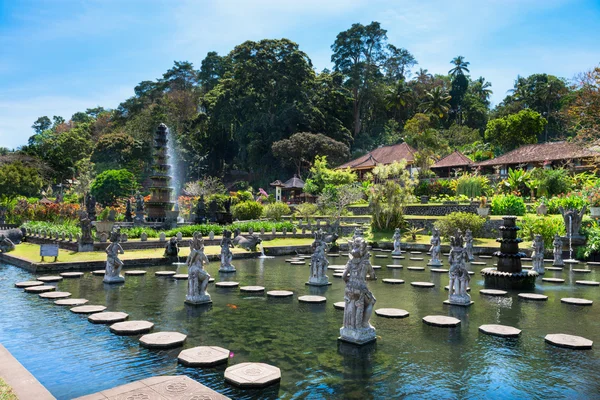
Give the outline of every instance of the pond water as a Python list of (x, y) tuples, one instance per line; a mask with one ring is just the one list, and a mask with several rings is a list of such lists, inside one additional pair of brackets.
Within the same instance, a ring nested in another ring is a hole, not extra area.
[[(149, 267), (147, 276), (127, 276), (125, 284), (117, 286), (104, 285), (101, 277), (87, 272), (82, 279), (66, 279), (57, 283), (58, 289), (108, 307), (108, 311), (128, 312), (130, 320), (145, 319), (155, 323), (154, 332), (172, 330), (188, 334), (184, 348), (206, 345), (222, 346), (234, 353), (229, 365), (248, 361), (269, 363), (282, 369), (281, 385), (259, 390), (240, 390), (224, 382), (224, 367), (201, 369), (186, 368), (176, 362), (181, 348), (163, 351), (149, 350), (139, 346), (139, 336), (123, 337), (111, 334), (107, 326), (91, 324), (82, 316), (14, 287), (14, 282), (34, 279), (34, 275), (13, 266), (0, 263), (0, 342), (59, 399), (73, 398), (155, 375), (184, 374), (234, 399), (307, 398), (383, 399), (388, 398), (572, 398), (589, 399), (600, 395), (600, 358), (597, 350), (578, 351), (556, 348), (545, 343), (543, 337), (549, 333), (565, 333), (583, 336), (600, 345), (600, 288), (575, 285), (575, 280), (600, 280), (600, 271), (583, 274), (572, 273), (567, 266), (563, 272), (547, 272), (545, 277), (561, 277), (567, 281), (561, 285), (538, 281), (536, 291), (550, 297), (546, 302), (524, 301), (511, 292), (507, 297), (489, 297), (478, 294), (484, 282), (478, 271), (486, 266), (475, 266), (470, 286), (474, 305), (469, 308), (451, 307), (441, 304), (447, 296), (448, 275), (406, 270), (407, 266), (426, 266), (424, 261), (392, 260), (388, 252), (388, 258), (372, 258), (372, 263), (384, 267), (377, 271), (379, 279), (369, 284), (377, 300), (376, 308), (403, 308), (411, 313), (406, 319), (387, 319), (373, 315), (371, 319), (379, 337), (375, 345), (358, 348), (349, 345), (339, 346), (337, 340), (344, 312), (333, 308), (333, 302), (343, 301), (343, 281), (328, 274), (333, 284), (326, 288), (307, 288), (308, 266), (292, 266), (279, 257), (271, 259), (234, 260), (238, 273), (219, 276), (217, 263), (211, 263), (207, 271), (218, 280), (236, 280), (242, 285), (262, 285), (268, 290), (282, 289), (295, 291), (294, 298), (274, 299), (261, 295), (246, 295), (235, 289), (220, 289), (209, 284), (213, 307), (195, 308), (184, 305), (187, 282), (153, 276), (156, 270), (176, 270), (175, 266)], [(481, 324), (504, 324), (523, 329), (518, 339), (503, 339), (478, 333)], [(425, 325), (420, 319), (433, 314), (454, 316), (462, 320), (459, 328), (447, 329)], [(304, 294), (320, 294), (327, 297), (326, 304), (310, 305), (299, 303), (297, 297)], [(578, 307), (560, 303), (561, 297), (580, 297), (595, 301), (592, 307)], [(410, 286), (410, 281), (432, 281), (436, 288), (421, 289)], [(403, 278), (407, 283), (399, 285), (383, 284), (382, 278)], [(330, 258), (331, 264), (344, 264), (346, 257)], [(403, 264), (403, 269), (386, 269), (385, 264)], [(480, 260), (491, 266), (494, 260)]]

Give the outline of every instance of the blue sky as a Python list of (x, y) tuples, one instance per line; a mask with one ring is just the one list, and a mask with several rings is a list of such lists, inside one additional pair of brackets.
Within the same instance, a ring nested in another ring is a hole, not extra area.
[(385, 0), (247, 0), (195, 1), (111, 0), (93, 1), (56, 0), (48, 1), (0, 0), (0, 146), (12, 148), (25, 144), (32, 133), (31, 126), (36, 117), (60, 115), (67, 119), (75, 112), (100, 105), (111, 109), (133, 94), (133, 87), (142, 80), (154, 80), (172, 66), (174, 60), (188, 60), (198, 67), (209, 50), (225, 54), (242, 41), (285, 37), (297, 42), (312, 60), (317, 71), (330, 66), (330, 47), (336, 35), (356, 22), (367, 24), (375, 20), (388, 30), (388, 42), (412, 52), (422, 67), (434, 73), (448, 73), (451, 58), (462, 54), (470, 63), (471, 74), (475, 77), (482, 75), (493, 84), (493, 103), (501, 102), (517, 76), (543, 72), (569, 78), (600, 63), (600, 0)]

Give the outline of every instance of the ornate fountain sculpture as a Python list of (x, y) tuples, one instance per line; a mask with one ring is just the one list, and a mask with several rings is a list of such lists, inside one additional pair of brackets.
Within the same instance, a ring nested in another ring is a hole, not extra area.
[(554, 259), (553, 261), (553, 265), (558, 267), (562, 267), (564, 266), (563, 255), (562, 250), (563, 252), (563, 243), (561, 237), (557, 234), (556, 233), (554, 238), (553, 245), (553, 255)]
[(451, 250), (449, 254), (450, 271), (449, 272), (450, 279), (449, 284), (449, 295), (448, 300), (443, 302), (447, 304), (465, 306), (469, 306), (473, 303), (470, 296), (467, 292), (470, 279), (466, 265), (466, 262), (468, 258), (468, 252), (463, 246), (463, 237), (458, 235), (451, 237)]
[(465, 247), (467, 258), (469, 262), (474, 261), (473, 248), (473, 240), (472, 231), (468, 228), (465, 233), (464, 239), (465, 243)]
[(563, 207), (559, 207), (560, 212), (562, 214), (567, 235), (564, 239), (567, 239), (569, 244), (569, 259), (565, 261), (568, 263), (578, 263), (573, 257), (573, 245), (583, 245), (585, 242), (585, 236), (581, 235), (580, 232), (583, 216), (588, 208), (586, 204), (581, 210), (571, 209), (564, 209)]
[(503, 224), (499, 229), (503, 237), (495, 240), (501, 244), (500, 251), (495, 252), (494, 256), (498, 257), (497, 268), (485, 268), (480, 271), (484, 278), (486, 287), (501, 289), (529, 290), (535, 288), (535, 280), (538, 275), (535, 271), (522, 271), (521, 258), (525, 257), (524, 253), (519, 251), (519, 244), (523, 240), (517, 237), (517, 233), (520, 228), (516, 226), (516, 216), (503, 216)]
[(533, 246), (532, 244), (533, 250), (532, 258), (533, 270), (541, 275), (545, 273), (544, 262), (544, 242), (542, 236), (537, 233), (534, 237)]
[(104, 283), (122, 283), (126, 280), (120, 273), (124, 263), (118, 258), (119, 254), (124, 254), (124, 250), (119, 243), (121, 237), (120, 228), (111, 231), (110, 241), (111, 242), (106, 249), (107, 257), (105, 273), (103, 280)]
[(430, 266), (441, 266), (442, 262), (440, 258), (441, 256), (441, 240), (439, 230), (433, 227), (432, 237), (430, 241), (431, 245), (430, 250), (431, 254), (431, 258), (428, 264)]
[(190, 243), (190, 253), (186, 261), (188, 268), (188, 294), (187, 292), (185, 303), (195, 305), (212, 303), (211, 296), (206, 292), (210, 277), (210, 276), (204, 268), (204, 266), (210, 262), (204, 252), (204, 240), (200, 232), (195, 232), (192, 240)]
[(350, 247), (349, 258), (343, 275), (343, 279), (346, 283), (345, 294), (345, 304), (343, 326), (340, 330), (340, 335), (339, 340), (360, 345), (372, 342), (376, 340), (376, 332), (374, 327), (370, 323), (370, 319), (376, 299), (367, 286), (367, 275), (372, 279), (376, 279), (375, 272), (369, 260), (370, 255), (367, 249), (367, 243), (362, 236), (358, 236), (349, 242)]
[(392, 238), (393, 242), (393, 248), (392, 255), (400, 255), (402, 254), (401, 247), (401, 233), (400, 228), (396, 228), (394, 234)]
[(236, 270), (234, 266), (231, 263), (233, 255), (230, 249), (233, 248), (233, 243), (231, 238), (232, 234), (229, 230), (225, 229), (223, 232), (223, 236), (220, 242), (221, 250), (221, 254), (220, 258), (221, 260), (221, 264), (219, 272), (235, 272)]
[(153, 173), (151, 176), (152, 184), (150, 188), (151, 196), (146, 205), (147, 211), (147, 221), (151, 222), (172, 223), (173, 217), (176, 223), (177, 219), (177, 215), (173, 216), (173, 194), (174, 188), (170, 186), (172, 178), (171, 175), (171, 165), (169, 164), (168, 147), (168, 129), (166, 125), (162, 123), (157, 128), (154, 138), (154, 162)]
[(305, 284), (315, 286), (326, 286), (331, 284), (328, 280), (326, 273), (329, 263), (326, 257), (326, 253), (328, 249), (328, 246), (325, 240), (325, 233), (320, 229), (314, 234), (314, 241), (311, 246), (314, 252), (311, 258), (309, 281)]

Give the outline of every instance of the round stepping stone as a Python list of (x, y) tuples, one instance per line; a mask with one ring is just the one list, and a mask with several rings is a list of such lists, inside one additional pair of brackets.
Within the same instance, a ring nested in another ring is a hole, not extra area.
[(306, 265), (306, 262), (304, 261), (293, 261), (289, 263), (292, 265)]
[(374, 256), (377, 258), (388, 258), (388, 255), (384, 254), (378, 254)]
[(226, 381), (242, 388), (255, 388), (264, 387), (279, 382), (281, 379), (281, 373), (279, 368), (263, 363), (242, 363), (226, 368), (224, 376)]
[(224, 288), (230, 288), (237, 287), (239, 286), (239, 282), (227, 281), (222, 281), (224, 282), (219, 282), (215, 283), (216, 288), (217, 287)]
[(387, 265), (385, 266), (389, 269), (401, 269), (404, 267), (401, 265)]
[(531, 269), (534, 267), (530, 265), (524, 265), (523, 264), (522, 269)]
[(83, 306), (79, 306), (71, 308), (70, 311), (77, 314), (89, 314), (101, 312), (107, 309), (106, 308), (105, 306), (97, 305), (81, 305)]
[(297, 261), (303, 261), (299, 258), (292, 258), (290, 259), (285, 259), (285, 261), (289, 263)]
[(563, 268), (561, 267), (545, 267), (545, 270), (552, 271), (563, 271)]
[(114, 324), (109, 327), (111, 332), (118, 335), (133, 335), (145, 333), (149, 332), (153, 328), (154, 324), (152, 322), (140, 320), (134, 321), (119, 322)]
[(334, 273), (333, 276), (333, 277), (338, 278), (342, 278), (343, 276), (343, 272), (336, 272), (338, 273)]
[(574, 349), (591, 349), (593, 345), (593, 341), (579, 336), (570, 335), (566, 334), (549, 334), (544, 337), (546, 342), (555, 346), (560, 347)]
[(401, 279), (397, 279), (387, 278), (382, 280), (383, 283), (392, 284), (403, 284), (405, 281)]
[(331, 257), (340, 257), (340, 254), (329, 254), (326, 256)]
[(289, 297), (293, 296), (294, 293), (292, 291), (282, 290), (273, 290), (267, 292), (267, 296), (272, 297), (280, 298), (285, 297)]
[(94, 270), (93, 272), (92, 270), (92, 275), (98, 276), (102, 276), (105, 275), (105, 270)]
[(532, 258), (528, 257), (524, 257), (520, 259), (523, 261), (532, 261)]
[(431, 282), (411, 282), (411, 286), (415, 287), (424, 288), (431, 288), (435, 286), (435, 284)]
[(585, 299), (579, 298), (561, 298), (561, 302), (564, 303), (573, 305), (586, 306), (591, 306), (593, 303), (593, 301)]
[(478, 255), (478, 258), (485, 259), (490, 259), (493, 257), (489, 255)]
[(542, 281), (552, 283), (558, 283), (556, 284), (564, 283), (565, 281), (564, 279), (558, 278), (542, 278)]
[(310, 295), (307, 295), (298, 297), (298, 301), (305, 303), (322, 303), (326, 302), (326, 297), (322, 296)]
[(71, 292), (59, 292), (55, 291), (53, 292), (49, 292), (41, 293), (40, 292), (39, 297), (43, 298), (52, 299), (58, 299), (67, 298), (71, 296)]
[(176, 273), (175, 271), (156, 271), (155, 274), (155, 276), (162, 277), (171, 277), (177, 274)]
[(487, 265), (487, 263), (485, 262), (481, 262), (471, 261), (470, 264), (473, 265)]
[(81, 298), (75, 299), (69, 298), (67, 299), (63, 299), (54, 301), (55, 306), (56, 305), (63, 306), (72, 306), (70, 307), (79, 306), (87, 303), (89, 301), (86, 299)]
[(593, 265), (600, 266), (600, 262), (589, 262), (588, 260), (587, 265)]
[(374, 270), (381, 269), (382, 267), (378, 265), (372, 265), (372, 267)]
[[(444, 290), (449, 291), (449, 287), (447, 284), (444, 288)], [(467, 291), (468, 293), (471, 289), (470, 287), (467, 287)]]
[(431, 272), (436, 273), (448, 273), (449, 271), (448, 269), (434, 268), (430, 269)]
[(479, 293), (483, 295), (492, 296), (505, 296), (507, 293), (507, 291), (494, 289), (481, 289)]
[(330, 265), (326, 268), (329, 270), (336, 270), (340, 269), (344, 270), (345, 268), (345, 266), (343, 265)]
[(577, 279), (576, 284), (580, 285), (593, 286), (600, 286), (600, 282), (588, 280), (578, 280)]
[(243, 292), (250, 292), (254, 293), (259, 292), (264, 292), (265, 288), (261, 286), (242, 286), (244, 287), (240, 287), (240, 291)]
[(527, 300), (540, 301), (546, 301), (548, 298), (548, 296), (540, 294), (532, 293), (519, 293), (518, 296), (519, 298)]
[(97, 324), (111, 324), (124, 321), (130, 316), (126, 313), (122, 312), (100, 312), (92, 314), (88, 317), (88, 321)]
[(409, 316), (409, 312), (406, 311), (406, 310), (394, 308), (381, 308), (375, 310), (375, 314), (382, 317), (391, 318), (405, 318)]
[(82, 272), (62, 272), (64, 273), (60, 273), (60, 276), (64, 278), (80, 278), (85, 274)]
[[(565, 264), (579, 264), (579, 261), (575, 260), (563, 260)], [(547, 262), (547, 260), (544, 260), (544, 262)], [(551, 262), (554, 260), (548, 260)]]
[(392, 259), (405, 259), (405, 257), (404, 256), (396, 255), (392, 255)]
[(48, 282), (53, 282), (62, 281), (63, 279), (63, 277), (59, 276), (42, 276), (35, 279), (39, 280), (37, 281)]
[(214, 283), (215, 282), (215, 278), (209, 278), (209, 283)]
[(415, 261), (422, 261), (425, 259), (421, 257), (410, 257), (410, 260)]
[(15, 287), (20, 288), (32, 287), (37, 286), (43, 286), (44, 284), (44, 282), (38, 281), (21, 281), (23, 282), (19, 282), (15, 283)]
[(202, 367), (211, 366), (226, 362), (229, 359), (230, 351), (221, 347), (215, 346), (199, 346), (181, 351), (178, 356), (179, 363), (189, 367)]
[(177, 280), (187, 280), (188, 278), (188, 274), (176, 274), (172, 276), (172, 277)]
[(577, 273), (591, 273), (592, 271), (588, 269), (571, 269), (572, 272)]
[(344, 310), (345, 308), (345, 301), (340, 301), (342, 302), (336, 302), (333, 304), (334, 308), (340, 310)]
[(420, 251), (410, 251), (410, 254), (422, 254), (422, 252)]
[(33, 286), (27, 287), (23, 290), (29, 293), (42, 293), (46, 292), (55, 291), (57, 287), (53, 286), (47, 286), (43, 285), (45, 286)]
[(149, 348), (166, 348), (177, 347), (182, 345), (186, 339), (187, 335), (177, 332), (172, 332), (167, 331), (163, 332), (159, 332), (144, 335), (139, 339), (142, 346)]
[(423, 271), (426, 269), (423, 267), (409, 266), (411, 267), (407, 267), (407, 270), (416, 271)]
[(383, 252), (390, 253), (394, 250), (390, 249), (382, 249), (381, 251)]
[(469, 276), (470, 275), (474, 275), (476, 273), (472, 271), (468, 271)]
[(452, 317), (437, 315), (433, 315), (431, 316), (427, 316), (422, 319), (424, 323), (434, 326), (439, 327), (455, 327), (459, 325), (461, 321), (459, 319)]
[(144, 270), (127, 270), (123, 272), (125, 275), (138, 276), (144, 275), (148, 272)]
[(494, 324), (490, 324), (486, 325), (482, 325), (479, 327), (479, 331), (486, 334), (494, 336), (507, 337), (517, 337), (521, 334), (521, 330), (510, 326)]

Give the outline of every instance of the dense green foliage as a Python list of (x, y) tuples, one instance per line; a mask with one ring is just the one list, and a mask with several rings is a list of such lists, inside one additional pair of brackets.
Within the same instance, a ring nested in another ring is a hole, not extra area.
[(404, 227), (405, 223), (403, 212), (404, 207), (409, 197), (412, 193), (415, 182), (410, 176), (406, 168), (406, 164), (404, 161), (400, 163), (396, 162), (388, 165), (378, 165), (373, 171), (375, 182), (371, 189), (369, 199), (372, 215), (372, 219), (371, 223), (373, 231), (388, 231), (400, 227)]
[(491, 215), (511, 215), (520, 216), (525, 215), (526, 209), (525, 204), (522, 198), (518, 196), (511, 194), (503, 195), (505, 194), (501, 194), (493, 197), (491, 203)]
[(120, 170), (106, 170), (98, 175), (91, 185), (91, 192), (98, 202), (104, 205), (113, 205), (118, 197), (132, 196), (137, 186), (134, 174), (124, 169)]
[(233, 218), (242, 221), (248, 220), (252, 220), (260, 218), (263, 212), (263, 206), (259, 203), (255, 201), (251, 200), (247, 200), (239, 203), (232, 207), (232, 212)]
[(0, 197), (8, 199), (13, 199), (18, 196), (35, 196), (39, 195), (43, 182), (38, 169), (24, 165), (21, 161), (17, 161), (12, 163), (2, 164), (0, 166)]
[(266, 218), (271, 219), (276, 221), (280, 221), (284, 215), (288, 215), (291, 214), (290, 207), (284, 203), (278, 202), (274, 203), (265, 205), (263, 209), (263, 213)]
[(456, 195), (464, 195), (470, 198), (474, 198), (479, 197), (486, 194), (489, 189), (489, 181), (487, 177), (479, 175), (467, 174), (462, 174), (456, 181)]
[(497, 146), (505, 151), (509, 151), (523, 145), (537, 143), (537, 137), (542, 133), (547, 122), (539, 113), (530, 109), (524, 109), (515, 114), (511, 114), (507, 116), (491, 120), (487, 124), (485, 135), (486, 140)]
[(581, 193), (569, 193), (567, 194), (561, 194), (557, 196), (553, 197), (547, 201), (548, 213), (553, 214), (560, 214), (560, 207), (563, 207), (563, 209), (575, 209), (580, 210), (583, 206), (588, 204), (587, 198)]
[(74, 221), (67, 221), (63, 222), (32, 221), (25, 222), (21, 226), (29, 230), (42, 230), (51, 235), (54, 236), (55, 234), (68, 236), (70, 233), (74, 239), (76, 235), (81, 235), (81, 230), (78, 224)]
[(519, 236), (525, 240), (532, 241), (535, 234), (539, 234), (543, 237), (545, 248), (552, 248), (554, 237), (557, 233), (562, 236), (566, 234), (562, 216), (540, 216), (526, 215), (518, 221), (518, 225), (522, 228), (519, 232)]
[(466, 230), (470, 229), (474, 237), (478, 237), (485, 223), (486, 219), (475, 214), (464, 212), (454, 212), (447, 215), (446, 217), (435, 222), (434, 226), (440, 231), (440, 235), (447, 240), (452, 236), (456, 234), (459, 229), (465, 235)]

